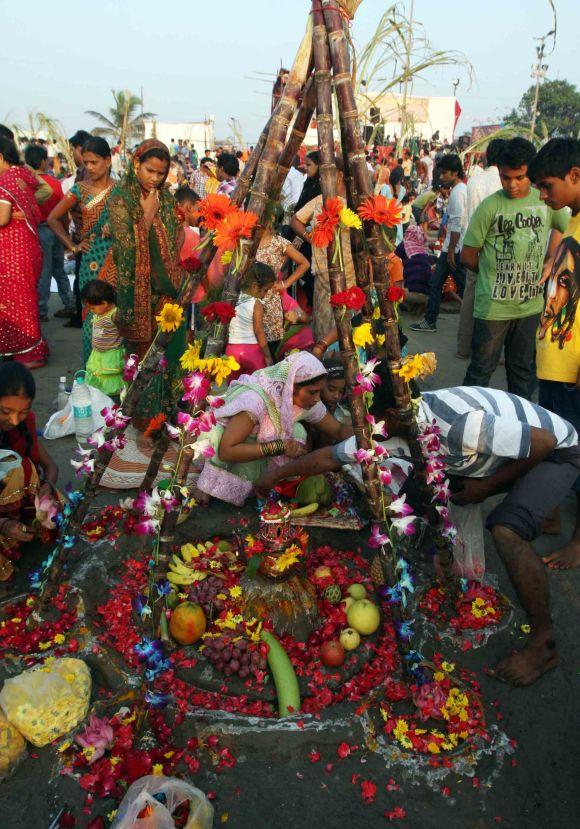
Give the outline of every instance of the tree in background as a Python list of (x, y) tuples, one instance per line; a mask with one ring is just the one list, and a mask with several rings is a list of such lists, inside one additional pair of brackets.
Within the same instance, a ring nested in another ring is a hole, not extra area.
[(135, 95), (128, 90), (115, 91), (111, 90), (115, 103), (108, 111), (108, 117), (96, 111), (86, 111), (87, 114), (99, 121), (103, 125), (92, 130), (93, 134), (114, 139), (115, 143), (119, 141), (124, 151), (127, 142), (142, 140), (144, 133), (144, 120), (155, 117), (155, 113), (142, 112), (142, 100), (140, 96)]
[[(564, 80), (544, 81), (540, 88), (538, 108), (539, 112), (538, 119), (539, 123), (543, 123), (549, 137), (558, 136), (567, 136), (578, 137), (580, 133), (580, 92), (574, 84)], [(505, 125), (528, 126), (532, 123), (535, 88), (533, 84), (523, 95), (517, 108), (513, 110), (505, 119)]]

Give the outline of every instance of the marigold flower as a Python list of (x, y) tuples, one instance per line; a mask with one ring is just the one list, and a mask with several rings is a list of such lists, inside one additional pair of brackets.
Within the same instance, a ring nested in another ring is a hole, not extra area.
[(389, 227), (394, 227), (402, 222), (402, 206), (397, 203), (396, 199), (386, 199), (383, 195), (368, 196), (359, 206), (357, 213), (364, 221), (371, 221)]
[(163, 307), (159, 315), (156, 316), (156, 320), (162, 332), (167, 333), (176, 331), (181, 324), (184, 315), (182, 307), (174, 303), (166, 303)]
[(257, 215), (252, 212), (237, 211), (226, 216), (218, 225), (215, 234), (215, 245), (221, 252), (226, 251), (233, 251), (239, 241), (243, 238), (250, 238), (258, 219)]

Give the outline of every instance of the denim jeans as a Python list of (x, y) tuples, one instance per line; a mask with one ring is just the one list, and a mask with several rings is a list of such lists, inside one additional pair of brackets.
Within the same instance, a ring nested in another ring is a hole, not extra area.
[(451, 275), (455, 280), (459, 294), (462, 295), (465, 284), (465, 271), (459, 260), (460, 253), (456, 252), (455, 257), (456, 263), (456, 267), (454, 271), (451, 270), (447, 260), (447, 252), (442, 252), (437, 261), (429, 286), (429, 293), (425, 316), (425, 320), (433, 326), (436, 322), (442, 297), (442, 289), (446, 279)]
[[(556, 414), (572, 424), (572, 425), (580, 435), (580, 391), (574, 383), (568, 383), (539, 379), (539, 404), (543, 407)], [(577, 492), (580, 492), (580, 475), (572, 488)]]
[(508, 392), (530, 400), (536, 384), (535, 365), (535, 349), (536, 335), (540, 314), (519, 319), (500, 321), (475, 318), (474, 326), (471, 361), (465, 376), (464, 385), (489, 387), (490, 379), (498, 364), (504, 345)]
[(459, 320), (459, 325), (457, 337), (457, 353), (465, 358), (471, 356), (471, 348), (474, 324), (474, 317), (473, 317), (475, 293), (477, 274), (467, 269), (466, 272), (466, 278)]
[(39, 311), (42, 316), (47, 315), (51, 289), (51, 278), (55, 279), (59, 296), (66, 310), (74, 310), (75, 306), (74, 296), (70, 287), (69, 279), (64, 270), (64, 247), (51, 229), (43, 222), (38, 229), (43, 256), (41, 273), (38, 284), (39, 304)]

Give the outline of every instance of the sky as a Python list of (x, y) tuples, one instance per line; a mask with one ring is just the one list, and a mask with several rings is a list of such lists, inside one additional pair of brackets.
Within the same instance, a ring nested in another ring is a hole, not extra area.
[[(80, 128), (90, 129), (97, 124), (84, 110), (106, 111), (112, 103), (111, 89), (129, 89), (138, 94), (143, 86), (145, 110), (156, 113), (158, 122), (198, 121), (213, 113), (216, 120), (216, 139), (227, 139), (231, 132), (227, 123), (232, 116), (240, 121), (245, 142), (253, 144), (268, 117), (270, 85), (249, 78), (259, 72), (275, 72), (281, 63), (290, 65), (303, 33), (310, 5), (309, 0), (222, 0), (215, 6), (195, 0), (174, 0), (166, 7), (152, 0), (101, 0), (97, 3), (33, 0), (20, 3), (1, 1), (3, 41), (0, 59), (0, 122), (26, 124), (30, 112), (40, 111), (60, 120), (69, 134)], [(458, 49), (465, 53), (475, 69), (475, 80), (470, 87), (466, 73), (452, 66), (434, 70), (412, 85), (415, 95), (451, 95), (453, 78), (460, 77), (457, 95), (463, 111), (458, 127), (459, 134), (477, 124), (496, 123), (516, 104), (532, 82), (530, 74), (535, 55), (534, 37), (547, 33), (553, 25), (548, 0), (488, 0), (481, 4), (454, 1), (415, 0), (415, 19), (424, 24), (427, 36), (436, 49)], [(558, 34), (555, 52), (547, 58), (549, 79), (565, 79), (580, 86), (580, 72), (577, 52), (578, 0), (555, 0), (558, 12)], [(390, 3), (380, 0), (363, 0), (353, 23), (352, 35), (359, 46), (367, 42)]]

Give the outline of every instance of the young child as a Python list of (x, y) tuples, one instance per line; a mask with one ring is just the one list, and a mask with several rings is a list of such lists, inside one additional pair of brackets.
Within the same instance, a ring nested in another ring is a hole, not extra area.
[(236, 307), (236, 315), (230, 322), (226, 355), (234, 356), (240, 367), (240, 374), (245, 373), (250, 374), (257, 370), (273, 364), (273, 360), (263, 326), (264, 312), (262, 300), (275, 283), (276, 277), (272, 267), (256, 261), (248, 271), (242, 283), (241, 290)]
[[(544, 145), (528, 165), (528, 176), (539, 189), (540, 199), (555, 211), (568, 206), (573, 214), (551, 261), (545, 266), (541, 282), (546, 282), (545, 305), (540, 320), (537, 335), (536, 358), (540, 405), (561, 416), (580, 431), (580, 316), (578, 305), (580, 298), (580, 140), (572, 138), (553, 138)], [(580, 566), (580, 475), (573, 486), (577, 505), (575, 528), (569, 543), (542, 559), (551, 569), (568, 569)], [(555, 533), (559, 532), (559, 514), (551, 516), (550, 530)]]
[(326, 386), (321, 390), (320, 398), (330, 413), (341, 423), (351, 423), (351, 418), (350, 413), (347, 407), (343, 406), (342, 402), (344, 398), (346, 385), (344, 367), (337, 364), (327, 364)]
[[(182, 265), (188, 267), (199, 261), (200, 252), (194, 249), (200, 244), (200, 233), (198, 229), (199, 216), (197, 212), (200, 198), (194, 190), (187, 186), (178, 188), (174, 195), (177, 214), (182, 224), (184, 236), (180, 251), (180, 261)], [(221, 261), (221, 255), (217, 253), (207, 271), (206, 275), (197, 287), (192, 298), (193, 306), (205, 299), (209, 289), (219, 289), (223, 283), (225, 269)]]
[(81, 297), (86, 309), (94, 314), (92, 333), (92, 350), (86, 365), (86, 382), (110, 396), (119, 395), (123, 386), (123, 374), (125, 358), (123, 340), (116, 323), (116, 293), (113, 287), (104, 281), (90, 280), (83, 289)]

